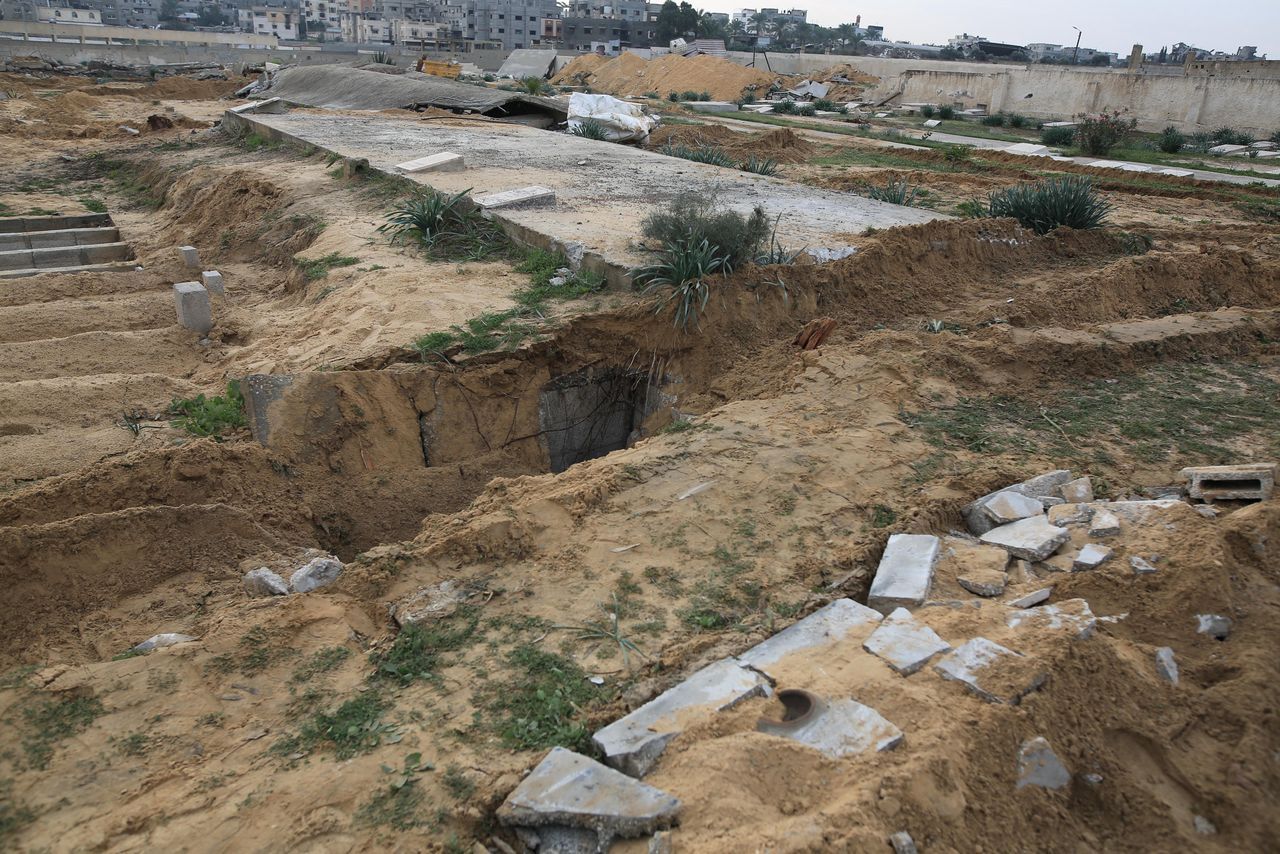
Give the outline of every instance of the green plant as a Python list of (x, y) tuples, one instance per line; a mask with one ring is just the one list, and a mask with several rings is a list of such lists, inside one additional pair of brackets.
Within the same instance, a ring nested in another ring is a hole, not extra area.
[(681, 99), (679, 93), (673, 91), (668, 93), (667, 100), (671, 102), (677, 102)]
[(834, 102), (825, 98), (814, 99), (812, 103), (816, 111), (829, 112), (839, 112), (842, 105), (838, 105)]
[(199, 437), (219, 437), (231, 431), (243, 428), (247, 425), (244, 413), (244, 399), (239, 382), (232, 380), (227, 383), (226, 394), (207, 398), (202, 394), (190, 399), (172, 399), (168, 413), (172, 417), (171, 425)]
[(1077, 123), (1075, 137), (1082, 151), (1092, 156), (1105, 156), (1111, 149), (1120, 144), (1136, 126), (1136, 119), (1130, 118), (1126, 119), (1120, 110), (1109, 113), (1101, 113), (1096, 115), (1084, 114), (1077, 116)]
[(943, 159), (949, 164), (956, 166), (969, 163), (972, 159), (973, 151), (973, 146), (961, 144), (949, 144), (943, 150)]
[(1171, 154), (1179, 153), (1186, 143), (1186, 137), (1175, 127), (1171, 125), (1162, 130), (1157, 142), (1160, 151)]
[(404, 760), (403, 768), (398, 770), (384, 764), (380, 769), (391, 776), (391, 782), (372, 796), (357, 812), (355, 816), (357, 823), (368, 826), (388, 826), (395, 830), (407, 831), (430, 823), (419, 816), (423, 795), (416, 785), (419, 779), (419, 772), (433, 770), (433, 766), (422, 761), (421, 754), (416, 752), (407, 755)]
[(350, 650), (342, 645), (320, 649), (304, 663), (295, 670), (290, 680), (291, 683), (306, 683), (318, 675), (326, 673), (336, 668), (350, 656)]
[(1005, 126), (1007, 119), (1005, 115), (1001, 113), (988, 115), (981, 118), (981, 124), (990, 127), (1001, 127)]
[(1022, 184), (993, 193), (989, 196), (988, 215), (995, 217), (1012, 217), (1038, 234), (1045, 234), (1061, 225), (1077, 229), (1095, 228), (1103, 225), (1112, 206), (1099, 196), (1088, 178), (1072, 176), (1058, 178), (1048, 179), (1032, 184)]
[(866, 185), (864, 191), (866, 196), (874, 200), (905, 206), (910, 206), (915, 200), (918, 194), (918, 189), (913, 187), (905, 180), (891, 180), (883, 187), (878, 187), (871, 185)]
[(588, 139), (603, 141), (608, 141), (608, 132), (606, 128), (597, 121), (588, 119), (581, 120), (576, 124), (570, 126), (568, 132), (572, 135)]
[(1213, 145), (1250, 145), (1254, 140), (1253, 136), (1246, 132), (1236, 130), (1227, 126), (1223, 126), (1213, 130), (1210, 134), (1210, 140)]
[(419, 355), (422, 361), (426, 362), (429, 355), (443, 355), (444, 351), (456, 343), (457, 339), (453, 333), (446, 331), (435, 331), (421, 336), (410, 345)]
[(719, 253), (719, 248), (711, 245), (705, 238), (698, 244), (690, 239), (677, 241), (665, 248), (663, 261), (635, 270), (633, 276), (637, 284), (645, 285), (643, 293), (649, 293), (659, 288), (670, 287), (672, 291), (658, 303), (654, 313), (660, 313), (668, 304), (675, 303), (674, 324), (685, 331), (691, 321), (696, 323), (698, 315), (706, 307), (710, 295), (709, 276), (724, 272), (727, 258)]
[(395, 65), (396, 63), (394, 58), (385, 52), (380, 51), (373, 54), (373, 62), (376, 64)]
[(961, 202), (956, 205), (957, 214), (965, 218), (981, 218), (987, 216), (988, 212), (985, 204), (982, 200), (976, 199), (969, 199)]
[(812, 117), (816, 115), (816, 108), (814, 104), (810, 103), (797, 105), (796, 111), (797, 115), (808, 117)]
[(778, 165), (777, 161), (771, 158), (762, 158), (752, 154), (748, 159), (743, 161), (738, 164), (739, 169), (753, 173), (769, 176), (775, 176), (778, 172)]
[(246, 135), (242, 140), (242, 144), (248, 151), (252, 152), (268, 144), (267, 139), (258, 133), (254, 132)]
[(448, 765), (441, 777), (441, 782), (452, 797), (460, 801), (468, 800), (475, 791), (476, 784), (464, 774), (458, 765)]
[(943, 120), (951, 120), (956, 117), (956, 113), (954, 107), (950, 105), (941, 105), (938, 109), (938, 117)]
[(757, 99), (753, 93), (749, 91), (745, 91), (735, 102), (739, 107), (746, 105), (755, 103)]
[(895, 522), (897, 517), (895, 511), (891, 508), (882, 504), (877, 504), (873, 507), (873, 511), (871, 523), (873, 527), (878, 528), (887, 527)]
[(10, 847), (10, 839), (36, 819), (33, 811), (13, 798), (11, 791), (12, 785), (10, 781), (0, 781), (0, 844), (8, 850), (17, 850), (16, 846)]
[(926, 119), (930, 119), (935, 115), (936, 111), (935, 106), (926, 104), (921, 107), (920, 111), (922, 116)]
[(547, 83), (543, 78), (531, 75), (525, 77), (518, 81), (518, 86), (520, 90), (530, 95), (541, 95), (547, 88)]
[(645, 658), (644, 653), (635, 642), (623, 636), (620, 620), (622, 608), (619, 603), (618, 595), (613, 594), (613, 610), (606, 609), (603, 604), (598, 605), (606, 618), (605, 622), (593, 622), (582, 625), (561, 625), (553, 626), (554, 629), (565, 629), (575, 631), (577, 640), (596, 641), (611, 641), (616, 644), (622, 654), (625, 667), (630, 671), (630, 654), (633, 652)]
[(388, 702), (375, 691), (366, 691), (331, 710), (317, 712), (302, 725), (298, 733), (281, 739), (272, 748), (273, 752), (286, 756), (308, 751), (322, 745), (331, 745), (338, 759), (347, 759), (372, 750), (384, 743), (397, 743), (401, 738), (397, 728), (382, 721), (382, 715), (389, 707)]
[(448, 619), (426, 623), (416, 623), (403, 627), (388, 650), (372, 652), (369, 659), (375, 668), (374, 677), (407, 685), (419, 679), (430, 680), (435, 678), (442, 652), (458, 649), (474, 636), (479, 620), (469, 608)]
[(312, 259), (295, 258), (295, 262), (302, 271), (304, 277), (308, 282), (317, 280), (326, 277), (331, 269), (350, 266), (360, 263), (360, 259), (334, 252), (324, 256)]
[(29, 767), (42, 770), (47, 767), (57, 743), (88, 728), (105, 710), (100, 700), (94, 697), (74, 697), (66, 699), (45, 699), (23, 709), (23, 719), (28, 733), (22, 743)]
[(448, 257), (461, 256), (471, 261), (510, 251), (510, 244), (501, 228), (483, 217), (480, 211), (473, 207), (466, 198), (469, 190), (453, 194), (447, 194), (428, 188), (398, 203), (387, 216), (387, 221), (377, 230), (391, 234), (392, 241), (414, 240), (431, 253)]
[(774, 104), (772, 108), (772, 113), (782, 115), (793, 115), (798, 112), (798, 108), (794, 100), (789, 99), (785, 99)]
[(589, 750), (589, 733), (582, 719), (586, 710), (601, 698), (600, 691), (588, 681), (582, 669), (571, 660), (529, 644), (515, 647), (507, 658), (515, 674), (509, 681), (488, 686), (481, 692), (481, 699), (492, 718), (491, 724), (508, 748), (531, 750), (559, 746), (581, 751)]
[(661, 98), (660, 94), (656, 91), (649, 91), (644, 93), (645, 98), (653, 99), (657, 100)]
[(1029, 124), (1030, 120), (1026, 117), (1019, 114), (1014, 113), (1008, 115), (1008, 123), (1011, 128), (1022, 128)]
[(642, 229), (645, 236), (660, 242), (665, 251), (680, 243), (687, 247), (696, 247), (705, 240), (712, 248), (714, 255), (725, 259), (724, 272), (730, 272), (758, 255), (771, 230), (770, 222), (763, 208), (756, 207), (748, 217), (733, 211), (719, 208), (713, 199), (698, 199), (687, 193), (675, 198), (666, 208), (652, 212), (643, 222)]
[(732, 157), (722, 149), (712, 145), (704, 144), (690, 147), (667, 142), (659, 148), (660, 153), (679, 158), (729, 168), (734, 168), (736, 164)]
[(104, 213), (108, 210), (106, 204), (100, 200), (89, 197), (82, 197), (79, 200), (86, 210), (95, 213)]
[(1047, 146), (1067, 146), (1071, 144), (1075, 136), (1075, 128), (1067, 126), (1043, 127), (1041, 134), (1041, 143)]

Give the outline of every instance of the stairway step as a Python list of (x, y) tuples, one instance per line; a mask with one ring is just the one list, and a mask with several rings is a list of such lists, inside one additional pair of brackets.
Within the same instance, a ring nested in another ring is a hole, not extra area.
[(83, 246), (113, 243), (119, 242), (119, 230), (114, 227), (102, 227), (98, 228), (66, 229), (17, 233), (0, 233), (0, 252), (18, 251), (36, 249)]

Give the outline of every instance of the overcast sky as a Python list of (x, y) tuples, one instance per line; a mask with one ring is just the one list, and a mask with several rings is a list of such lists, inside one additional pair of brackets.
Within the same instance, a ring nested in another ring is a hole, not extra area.
[(965, 32), (998, 41), (1022, 44), (1032, 42), (1075, 44), (1075, 26), (1083, 30), (1082, 46), (1127, 55), (1134, 43), (1143, 44), (1146, 53), (1182, 41), (1201, 47), (1234, 52), (1240, 45), (1255, 45), (1272, 59), (1280, 59), (1280, 0), (1240, 0), (1219, 5), (1191, 0), (1073, 0), (1065, 3), (1040, 0), (983, 0), (965, 3), (918, 0), (810, 0), (803, 2), (770, 4), (782, 8), (806, 8), (809, 22), (832, 26), (852, 21), (860, 13), (864, 25), (883, 25), (887, 39), (945, 44), (947, 38)]

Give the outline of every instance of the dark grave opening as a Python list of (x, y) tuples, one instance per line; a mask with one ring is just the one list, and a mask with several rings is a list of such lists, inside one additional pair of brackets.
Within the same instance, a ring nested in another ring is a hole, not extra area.
[(660, 405), (660, 392), (651, 382), (648, 372), (608, 367), (595, 367), (556, 377), (540, 393), (539, 424), (549, 455), (551, 472), (561, 472), (576, 463), (595, 458), (626, 447), (646, 417)]

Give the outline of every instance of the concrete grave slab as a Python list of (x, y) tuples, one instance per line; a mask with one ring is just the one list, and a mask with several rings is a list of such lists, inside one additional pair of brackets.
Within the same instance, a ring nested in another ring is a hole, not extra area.
[(481, 207), (487, 209), (507, 208), (521, 206), (533, 206), (554, 205), (557, 196), (554, 191), (545, 187), (535, 185), (473, 197), (475, 203)]
[(832, 602), (738, 656), (737, 660), (744, 665), (767, 672), (770, 667), (791, 654), (826, 646), (842, 640), (851, 633), (868, 631), (880, 623), (882, 614), (847, 597)]
[(1222, 144), (1208, 148), (1208, 153), (1218, 155), (1227, 155), (1248, 150), (1248, 145)]
[(903, 608), (898, 608), (888, 615), (863, 643), (863, 648), (868, 652), (881, 658), (894, 670), (905, 677), (915, 673), (937, 654), (948, 651), (951, 647), (929, 627), (913, 618), (910, 612)]
[(880, 562), (868, 596), (868, 605), (884, 614), (902, 605), (918, 606), (927, 599), (935, 565), (940, 551), (940, 539), (932, 535), (893, 534), (890, 538)]
[(1192, 177), (1196, 174), (1194, 171), (1174, 168), (1164, 168), (1159, 170), (1158, 169), (1158, 174), (1166, 175), (1176, 177)]
[(1158, 572), (1158, 568), (1144, 558), (1135, 555), (1130, 557), (1130, 565), (1135, 574), (1148, 574)]
[(288, 375), (253, 374), (246, 377), (241, 384), (242, 393), (244, 397), (246, 416), (253, 438), (264, 446), (268, 445), (271, 431), (270, 408), (271, 404), (282, 399), (287, 389), (293, 385), (293, 377)]
[(399, 171), (409, 173), (439, 171), (465, 171), (465, 161), (463, 155), (450, 152), (441, 152), (397, 164), (394, 168)]
[(903, 733), (875, 710), (851, 699), (831, 700), (820, 700), (816, 707), (800, 726), (781, 725), (772, 727), (773, 722), (762, 719), (756, 728), (760, 731), (794, 740), (817, 750), (833, 759), (873, 751), (879, 752), (897, 747), (903, 740)]
[(980, 510), (991, 522), (993, 527), (1045, 514), (1045, 508), (1038, 498), (1020, 493), (1012, 489), (1006, 489), (982, 500), (979, 506)]
[(555, 747), (509, 795), (496, 812), (503, 825), (534, 828), (556, 826), (594, 830), (598, 834), (601, 850), (607, 850), (609, 840), (615, 837), (632, 838), (648, 835), (673, 824), (681, 808), (680, 801), (666, 792), (631, 778), (591, 759), (561, 747)]
[(1031, 156), (1048, 155), (1050, 152), (1047, 146), (1030, 143), (1016, 143), (1008, 146), (1000, 150), (1006, 153), (1013, 154)]
[(1197, 633), (1210, 635), (1218, 640), (1224, 640), (1229, 636), (1232, 626), (1232, 620), (1228, 617), (1216, 614), (1197, 614), (1196, 618), (1197, 624)]
[(1013, 611), (1006, 615), (1006, 624), (1011, 629), (1022, 631), (1065, 631), (1073, 633), (1078, 638), (1083, 639), (1091, 636), (1096, 629), (1097, 621), (1086, 600), (1077, 598), (1038, 608)]
[(733, 113), (739, 111), (739, 107), (735, 102), (719, 101), (692, 101), (684, 102), (685, 106), (697, 112), (710, 113)]
[(926, 120), (923, 124), (924, 127), (933, 128), (939, 127), (942, 123), (942, 121), (938, 119), (929, 119), (931, 120)]
[(1016, 557), (1035, 562), (1043, 560), (1049, 556), (1071, 537), (1068, 529), (1054, 526), (1043, 516), (1037, 516), (994, 528), (981, 536), (981, 542), (1002, 547)]
[(987, 702), (1017, 704), (1023, 696), (1039, 688), (1047, 676), (1024, 656), (983, 637), (975, 637), (954, 650), (935, 665), (934, 669), (943, 679), (959, 682), (976, 695)]
[(1257, 464), (1189, 467), (1181, 470), (1177, 479), (1188, 482), (1188, 493), (1191, 498), (1207, 501), (1224, 500), (1251, 500), (1260, 501), (1269, 499), (1274, 492), (1277, 473), (1277, 463), (1261, 463)]
[(512, 78), (519, 80), (529, 77), (543, 78), (547, 77), (556, 59), (557, 51), (553, 49), (518, 48), (512, 51), (507, 57), (499, 68), (497, 76), (503, 78)]
[(1020, 747), (1017, 766), (1018, 772), (1017, 789), (1032, 786), (1056, 790), (1066, 786), (1070, 781), (1071, 775), (1054, 752), (1046, 739), (1042, 737), (1035, 737), (1023, 743)]
[(963, 514), (970, 532), (978, 537), (997, 525), (983, 510), (984, 503), (1006, 491), (1038, 499), (1045, 507), (1062, 502), (1059, 492), (1061, 486), (1072, 479), (1070, 470), (1054, 470), (990, 493), (974, 501), (964, 509)]
[(957, 583), (968, 592), (984, 597), (994, 597), (1003, 594), (1007, 581), (1006, 573), (1001, 571), (974, 569), (957, 576)]
[(208, 293), (202, 284), (195, 282), (181, 282), (173, 285), (173, 290), (178, 323), (184, 327), (202, 335), (210, 331), (213, 327), (212, 311)]
[(735, 658), (725, 658), (708, 665), (677, 685), (620, 719), (597, 731), (591, 740), (604, 755), (609, 765), (635, 777), (642, 777), (652, 766), (670, 741), (701, 713), (707, 715), (729, 708), (750, 697), (764, 695), (770, 685), (762, 674), (742, 666)]

